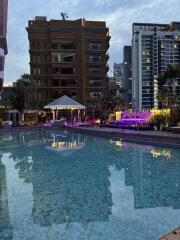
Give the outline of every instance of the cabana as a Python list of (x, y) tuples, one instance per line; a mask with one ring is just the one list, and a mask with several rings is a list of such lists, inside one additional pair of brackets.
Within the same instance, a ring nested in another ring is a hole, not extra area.
[(80, 112), (82, 109), (85, 113), (85, 106), (84, 106), (73, 99), (65, 95), (60, 98), (52, 102), (44, 107), (46, 109), (51, 109), (53, 114), (53, 119), (54, 121), (57, 117), (58, 111), (61, 110), (70, 110), (71, 112), (71, 119), (72, 117), (73, 111), (76, 110), (78, 111), (78, 120), (80, 117)]

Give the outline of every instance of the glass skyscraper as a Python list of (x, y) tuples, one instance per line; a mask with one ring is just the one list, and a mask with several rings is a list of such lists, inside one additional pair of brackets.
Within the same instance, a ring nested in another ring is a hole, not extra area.
[[(157, 100), (158, 86), (157, 77), (165, 71), (169, 65), (180, 65), (180, 22), (173, 22), (169, 24), (156, 24), (138, 23), (134, 23), (133, 25), (132, 52), (132, 84), (133, 94), (132, 98), (133, 102), (133, 110), (136, 111), (146, 110), (159, 107), (158, 98)], [(180, 87), (177, 83), (171, 90), (175, 95), (180, 96)]]

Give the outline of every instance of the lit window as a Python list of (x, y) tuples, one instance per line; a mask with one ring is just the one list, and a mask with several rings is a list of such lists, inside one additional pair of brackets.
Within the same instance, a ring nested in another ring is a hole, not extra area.
[(101, 56), (99, 55), (90, 55), (89, 58), (90, 62), (100, 62), (101, 60)]
[(89, 48), (92, 50), (100, 50), (101, 48), (101, 43), (99, 42), (90, 42), (89, 44)]
[(102, 82), (102, 80), (98, 79), (94, 79), (90, 80), (90, 85), (93, 86), (100, 86)]
[(99, 67), (93, 67), (89, 68), (90, 73), (92, 73), (96, 74), (101, 73), (102, 69)]
[(94, 99), (99, 98), (102, 96), (102, 92), (100, 91), (93, 91), (95, 92), (90, 92), (90, 98)]

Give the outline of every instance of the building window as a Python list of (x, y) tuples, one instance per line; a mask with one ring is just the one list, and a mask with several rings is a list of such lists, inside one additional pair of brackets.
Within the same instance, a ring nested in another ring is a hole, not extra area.
[(101, 43), (99, 42), (90, 42), (89, 45), (89, 49), (92, 50), (101, 50)]
[(59, 54), (53, 54), (52, 58), (53, 62), (54, 63), (58, 63), (59, 61)]
[(51, 45), (52, 49), (58, 49), (59, 48), (59, 44), (57, 43), (52, 43)]
[(102, 92), (100, 91), (92, 91), (94, 92), (90, 92), (90, 98), (92, 99), (96, 99), (101, 97), (102, 96)]
[(48, 74), (48, 67), (45, 67), (45, 73)]
[(37, 61), (39, 64), (40, 60), (40, 55), (37, 55)]
[(57, 67), (53, 68), (53, 74), (59, 74), (59, 69), (60, 68)]
[(57, 79), (53, 79), (53, 87), (58, 87), (59, 85), (59, 80)]
[(74, 68), (61, 68), (61, 74), (70, 74), (70, 75), (74, 74)]
[(90, 55), (89, 57), (89, 61), (92, 62), (101, 62), (101, 58), (102, 60), (101, 55)]
[(71, 63), (75, 61), (75, 53), (53, 53), (52, 56), (52, 61), (55, 63), (59, 63), (64, 62)]
[(71, 42), (65, 42), (61, 43), (60, 42), (56, 43), (52, 43), (51, 47), (53, 48), (51, 49), (57, 49), (68, 50), (72, 50), (76, 48), (75, 45), (75, 43)]
[(68, 43), (60, 43), (60, 49), (67, 50), (75, 49), (75, 43), (71, 42), (66, 42)]
[(102, 72), (102, 68), (98, 67), (93, 67), (89, 68), (89, 70), (90, 74), (97, 75), (101, 74)]
[(100, 79), (94, 79), (90, 80), (90, 85), (93, 86), (100, 86), (102, 84), (102, 80)]
[(41, 43), (37, 42), (37, 49), (40, 49), (40, 44)]
[(34, 41), (32, 43), (32, 48), (35, 49), (36, 47), (36, 45)]
[(75, 87), (77, 85), (77, 81), (75, 80), (62, 80), (62, 87)]
[(39, 97), (40, 100), (42, 97), (42, 95), (39, 91), (39, 95), (38, 93)]

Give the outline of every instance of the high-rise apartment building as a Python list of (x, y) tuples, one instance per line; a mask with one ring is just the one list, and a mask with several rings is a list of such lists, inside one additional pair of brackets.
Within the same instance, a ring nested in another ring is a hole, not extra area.
[(93, 21), (86, 21), (85, 19), (71, 20), (52, 20), (48, 21), (45, 17), (36, 17), (35, 20), (29, 21), (27, 29), (29, 41), (30, 52), (30, 71), (32, 78), (36, 81), (37, 89), (34, 93), (34, 99), (40, 101), (50, 101), (63, 95), (67, 95), (86, 105), (90, 104), (97, 100), (108, 87), (107, 71), (109, 70), (107, 65), (108, 57), (107, 53), (109, 46), (109, 32), (105, 22)]
[(124, 46), (123, 53), (123, 80), (122, 87), (124, 91), (123, 96), (123, 100), (131, 106), (132, 102), (132, 46)]
[[(159, 105), (157, 97), (158, 87), (157, 77), (166, 70), (169, 65), (180, 65), (180, 23), (176, 22), (173, 22), (169, 24), (158, 24), (136, 23), (133, 24), (132, 35), (133, 33), (132, 44), (132, 53), (133, 89), (133, 109), (137, 111), (145, 109), (158, 108)], [(180, 86), (177, 85), (172, 88), (173, 93), (180, 96)]]
[(114, 63), (113, 67), (114, 79), (116, 86), (120, 86), (118, 87), (122, 88), (123, 78), (123, 63)]
[(0, 92), (1, 94), (3, 84), (4, 74), (4, 66), (5, 56), (7, 53), (6, 32), (7, 34), (7, 14), (8, 0), (0, 0)]

